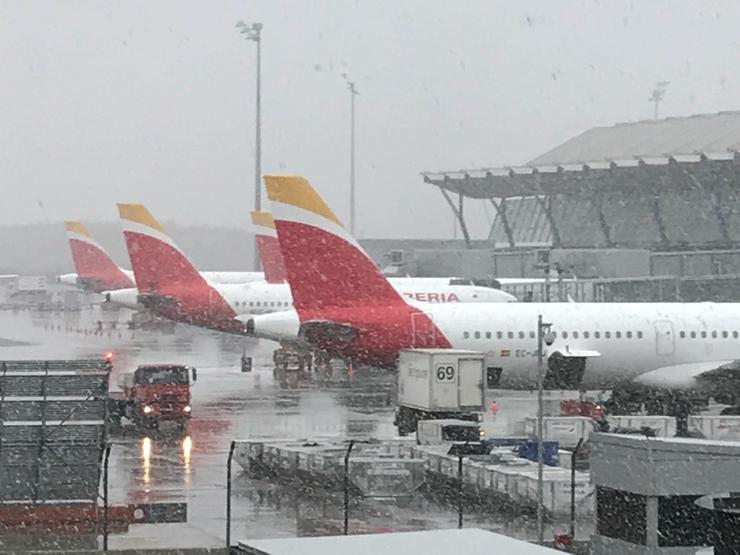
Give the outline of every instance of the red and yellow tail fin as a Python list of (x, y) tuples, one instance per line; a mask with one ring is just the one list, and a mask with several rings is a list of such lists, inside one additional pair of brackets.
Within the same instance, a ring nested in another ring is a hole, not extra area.
[(168, 289), (177, 289), (183, 287), (208, 289), (208, 284), (176, 244), (167, 234), (164, 228), (142, 204), (130, 203), (118, 203), (118, 211), (123, 226), (125, 239), (137, 285), (141, 293), (153, 293)]
[(69, 220), (64, 222), (77, 275), (80, 280), (89, 288), (99, 292), (109, 290), (121, 289), (134, 287), (134, 283), (115, 263), (105, 250), (96, 242), (84, 224), (75, 220)]
[(257, 241), (257, 245), (266, 281), (269, 283), (283, 283), (287, 278), (283, 258), (277, 236), (275, 224), (271, 213), (264, 211), (251, 211), (251, 217)]
[(268, 197), (272, 203), (275, 224), (295, 307), (298, 311), (333, 307), (370, 306), (387, 305), (405, 302), (354, 238), (346, 231), (337, 217), (307, 180), (300, 176), (280, 175), (268, 175), (264, 177)]

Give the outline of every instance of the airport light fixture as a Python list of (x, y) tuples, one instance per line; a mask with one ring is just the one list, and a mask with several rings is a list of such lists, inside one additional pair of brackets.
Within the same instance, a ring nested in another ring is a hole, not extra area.
[(555, 341), (554, 332), (551, 331), (552, 324), (544, 322), (541, 313), (538, 317), (538, 330), (537, 337), (538, 341), (537, 356), (538, 367), (537, 378), (538, 403), (537, 416), (537, 452), (538, 474), (537, 503), (537, 519), (538, 541), (541, 546), (544, 542), (544, 502), (543, 498), (544, 486), (543, 480), (544, 460), (544, 428), (543, 424), (544, 414), (543, 400), (544, 378), (544, 348), (545, 344), (550, 345)]
[[(261, 166), (261, 37), (262, 23), (257, 22), (248, 24), (240, 20), (235, 24), (241, 34), (248, 40), (256, 43), (257, 50), (256, 57), (256, 106), (255, 129), (255, 179), (254, 185), (255, 189), (254, 210), (261, 211), (261, 181), (262, 177)], [(259, 252), (257, 246), (257, 239), (255, 236), (254, 247), (254, 266), (255, 270), (260, 270), (260, 263)]]
[(658, 120), (659, 108), (659, 104), (663, 99), (666, 93), (667, 87), (671, 82), (665, 81), (657, 82), (648, 100), (654, 103), (654, 119)]
[(350, 233), (355, 237), (355, 98), (359, 93), (357, 90), (355, 82), (350, 80), (347, 73), (342, 74), (350, 94)]

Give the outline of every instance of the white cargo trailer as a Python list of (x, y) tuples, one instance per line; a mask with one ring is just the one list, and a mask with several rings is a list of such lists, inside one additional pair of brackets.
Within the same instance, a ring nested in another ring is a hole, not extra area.
[(396, 414), (396, 423), (400, 436), (416, 431), (419, 420), (455, 418), (466, 420), (479, 421), (485, 406), (484, 392), (485, 368), (485, 354), (480, 352), (449, 349), (411, 349), (401, 351), (399, 356), (398, 371), (398, 406)]
[[(561, 447), (575, 447), (579, 439), (587, 441), (590, 433), (593, 429), (593, 424), (591, 419), (587, 417), (543, 417), (543, 432), (545, 441), (557, 441)], [(525, 434), (530, 437), (536, 439), (537, 435), (537, 419), (533, 417), (525, 417)]]

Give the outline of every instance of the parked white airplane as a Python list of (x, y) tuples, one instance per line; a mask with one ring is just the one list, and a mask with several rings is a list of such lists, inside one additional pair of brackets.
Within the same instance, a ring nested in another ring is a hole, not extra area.
[[(555, 388), (608, 387), (633, 378), (654, 386), (693, 387), (740, 377), (740, 305), (735, 303), (566, 303), (434, 304), (409, 301), (393, 288), (312, 187), (301, 176), (265, 176), (266, 189), (273, 206), (274, 219), (294, 301), (294, 310), (243, 319), (249, 331), (258, 335), (287, 338), (302, 337), (332, 355), (389, 367), (395, 366), (399, 350), (412, 347), (470, 349), (488, 353), (488, 364), (501, 387), (531, 388), (536, 381), (537, 315), (552, 325), (553, 341), (546, 351), (547, 363), (546, 384)], [(339, 255), (346, 265), (335, 263)]]
[[(243, 325), (233, 318), (242, 314), (257, 314), (282, 310), (292, 306), (291, 292), (287, 283), (271, 283), (259, 281), (243, 284), (221, 284), (210, 281), (196, 269), (147, 209), (142, 204), (119, 204), (118, 209), (124, 229), (124, 234), (138, 288), (106, 292), (114, 302), (131, 302), (135, 296), (149, 309), (161, 315), (174, 320), (234, 333), (243, 333)], [(430, 302), (509, 302), (517, 300), (512, 295), (493, 288), (464, 285), (449, 285), (450, 279), (433, 278), (427, 283), (424, 278), (393, 278), (392, 284), (400, 294)], [(337, 258), (335, 265), (340, 266), (344, 263)]]

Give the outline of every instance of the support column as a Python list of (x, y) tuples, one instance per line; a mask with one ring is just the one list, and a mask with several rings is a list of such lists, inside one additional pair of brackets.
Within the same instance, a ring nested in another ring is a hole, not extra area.
[(536, 172), (533, 177), (536, 192), (535, 196), (536, 202), (543, 210), (550, 226), (552, 238), (553, 248), (561, 248), (562, 244), (560, 234), (549, 207), (550, 196), (546, 196), (542, 189), (539, 175)]
[[(685, 167), (681, 167), (682, 172), (696, 188), (700, 190), (709, 197), (712, 204), (712, 209), (717, 220), (721, 236), (724, 244), (730, 246), (732, 242), (730, 236), (728, 224), (725, 214), (722, 209), (722, 199), (719, 191), (709, 191), (699, 179), (688, 171)], [(705, 161), (702, 163), (709, 163)]]
[(608, 248), (612, 248), (615, 246), (611, 236), (611, 230), (606, 220), (603, 208), (604, 204), (604, 197), (603, 193), (599, 193), (594, 197), (592, 197), (592, 202), (597, 209), (600, 227), (604, 237), (605, 243)]
[(652, 496), (648, 496), (646, 499), (646, 546), (651, 547), (658, 547), (658, 497)]
[(446, 189), (441, 186), (438, 187), (440, 191), (451, 208), (454, 214), (457, 218), (466, 244), (466, 248), (471, 248), (471, 242), (470, 237), (464, 218), (462, 210), (462, 194), (460, 194), (460, 207), (456, 206)]
[(506, 199), (503, 199), (498, 202), (492, 197), (490, 200), (496, 211), (499, 218), (500, 218), (509, 243), (509, 246), (513, 248), (515, 244), (513, 233), (513, 230), (512, 230), (506, 214)]
[[(669, 241), (666, 233), (666, 229), (662, 217), (660, 207), (660, 190), (654, 190), (651, 206), (652, 208), (653, 217), (657, 227), (660, 239), (661, 247), (666, 249), (669, 245)], [(670, 184), (668, 183), (669, 177), (669, 168), (660, 177), (660, 189), (665, 190), (669, 190)]]

